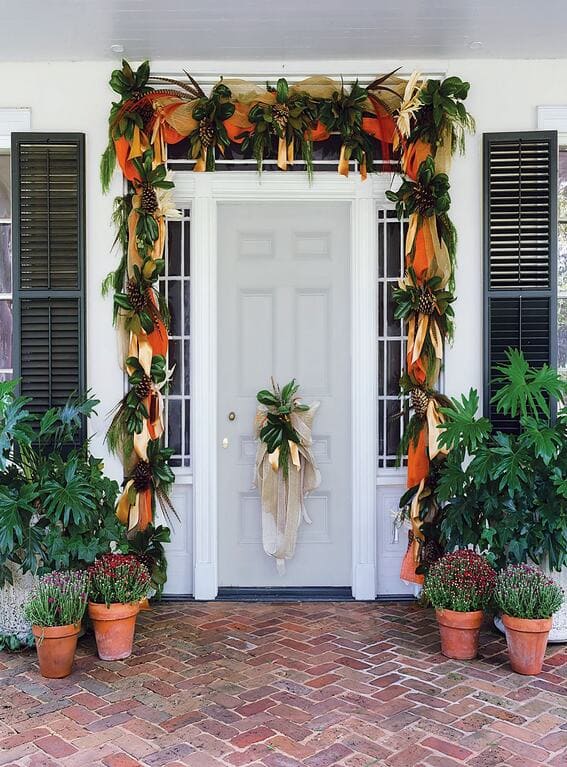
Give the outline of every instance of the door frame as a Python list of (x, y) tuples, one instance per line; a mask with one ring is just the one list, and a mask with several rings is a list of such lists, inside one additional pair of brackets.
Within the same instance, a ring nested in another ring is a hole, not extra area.
[(364, 183), (354, 172), (347, 179), (335, 173), (318, 173), (310, 184), (305, 173), (265, 172), (261, 177), (255, 172), (219, 171), (215, 173), (176, 172), (174, 197), (176, 206), (191, 208), (191, 405), (193, 517), (194, 597), (199, 600), (215, 599), (218, 591), (217, 410), (217, 286), (218, 264), (217, 241), (217, 205), (222, 202), (261, 201), (342, 201), (350, 204), (350, 299), (351, 409), (352, 581), (353, 598), (372, 601), (376, 595), (376, 488), (377, 466), (377, 294), (378, 286), (377, 207), (385, 208), (385, 192), (390, 186), (391, 174), (371, 174)]

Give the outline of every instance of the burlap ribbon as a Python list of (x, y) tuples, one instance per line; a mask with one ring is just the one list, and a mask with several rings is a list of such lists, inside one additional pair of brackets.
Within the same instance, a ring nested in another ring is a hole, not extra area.
[[(285, 561), (291, 559), (294, 555), (299, 527), (302, 520), (311, 523), (306, 511), (304, 501), (306, 495), (320, 485), (320, 475), (311, 449), (312, 443), (312, 423), (319, 405), (317, 401), (306, 411), (291, 414), (291, 423), (300, 439), (300, 444), (291, 450), (290, 461), (286, 478), (275, 453), (269, 454), (265, 443), (261, 440), (258, 445), (255, 470), (257, 487), (260, 493), (262, 509), (262, 530), (263, 546), (266, 553), (275, 558), (277, 569), (280, 574), (285, 574)], [(255, 426), (255, 434), (258, 439), (260, 431), (266, 420), (266, 407), (260, 406), (257, 412)]]

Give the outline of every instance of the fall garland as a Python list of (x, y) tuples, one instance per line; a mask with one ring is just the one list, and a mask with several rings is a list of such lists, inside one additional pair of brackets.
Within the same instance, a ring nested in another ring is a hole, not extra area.
[[(452, 153), (463, 150), (465, 133), (474, 129), (474, 121), (463, 106), (470, 86), (457, 77), (425, 81), (416, 73), (406, 80), (391, 72), (363, 87), (358, 81), (349, 86), (326, 77), (311, 77), (291, 85), (282, 77), (274, 86), (263, 87), (243, 80), (221, 79), (207, 95), (188, 73), (186, 82), (152, 75), (147, 61), (135, 71), (125, 62), (111, 74), (110, 86), (121, 98), (111, 106), (109, 121), (109, 142), (101, 161), (101, 182), (106, 192), (117, 163), (129, 185), (129, 193), (115, 202), (115, 220), (122, 257), (119, 267), (105, 280), (105, 289), (114, 291), (114, 318), (124, 337), (124, 366), (131, 388), (117, 408), (108, 436), (109, 447), (122, 455), (127, 483), (116, 513), (133, 529), (144, 529), (153, 519), (156, 498), (169, 508), (167, 490), (174, 478), (168, 462), (172, 452), (163, 447), (162, 399), (172, 372), (167, 370), (167, 310), (154, 286), (164, 269), (165, 219), (176, 214), (169, 199), (172, 182), (166, 170), (167, 146), (188, 139), (188, 153), (196, 172), (215, 171), (215, 159), (232, 147), (257, 161), (260, 172), (265, 159), (273, 158), (284, 172), (300, 154), (310, 177), (313, 172), (313, 144), (338, 134), (340, 141), (338, 172), (347, 177), (351, 160), (356, 160), (363, 180), (371, 171), (401, 169), (403, 182), (397, 191), (387, 193), (400, 218), (407, 218), (406, 271), (395, 291), (396, 316), (406, 323), (408, 336), (406, 365), (401, 384), (413, 413), (401, 445), (408, 455), (408, 490), (401, 502), (408, 512), (412, 528), (402, 576), (420, 583), (423, 569), (437, 555), (439, 511), (435, 498), (435, 465), (443, 457), (436, 440), (444, 398), (436, 390), (443, 359), (445, 341), (452, 331), (456, 234), (448, 215), (450, 204), (448, 172)], [(377, 152), (382, 162), (376, 167)]]

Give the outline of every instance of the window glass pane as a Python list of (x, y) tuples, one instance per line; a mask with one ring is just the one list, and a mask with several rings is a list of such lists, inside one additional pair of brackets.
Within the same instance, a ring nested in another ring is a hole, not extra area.
[(168, 233), (168, 250), (167, 254), (168, 262), (168, 275), (173, 276), (177, 276), (181, 274), (181, 222), (177, 221), (169, 221), (167, 225)]
[(168, 422), (167, 427), (168, 443), (168, 447), (173, 449), (175, 455), (180, 455), (182, 451), (181, 446), (182, 424), (182, 418), (181, 414), (182, 406), (181, 400), (170, 398), (168, 402)]
[[(183, 242), (184, 276), (190, 276), (190, 221), (183, 221)], [(184, 210), (184, 215), (188, 216), (190, 211)]]
[(5, 369), (12, 369), (12, 302), (9, 300), (0, 300), (0, 368)]
[(10, 191), (10, 160), (9, 155), (4, 154), (0, 154), (0, 219), (11, 219)]
[(0, 293), (11, 293), (11, 224), (0, 224)]
[(169, 332), (171, 336), (177, 336), (181, 335), (181, 280), (170, 280), (168, 286), (168, 294), (169, 308), (171, 316)]

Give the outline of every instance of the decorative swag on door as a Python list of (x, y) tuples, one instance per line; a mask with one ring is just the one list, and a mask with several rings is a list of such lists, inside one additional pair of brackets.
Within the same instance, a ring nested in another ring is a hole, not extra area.
[(115, 201), (115, 217), (122, 254), (121, 263), (105, 284), (114, 290), (114, 318), (126, 337), (125, 365), (131, 389), (122, 402), (109, 432), (109, 446), (122, 455), (127, 481), (118, 512), (131, 529), (144, 529), (154, 517), (156, 497), (167, 502), (167, 486), (174, 478), (168, 463), (169, 451), (162, 446), (162, 392), (167, 385), (167, 311), (154, 287), (163, 269), (165, 218), (172, 213), (168, 191), (173, 185), (166, 172), (167, 145), (187, 140), (195, 172), (215, 171), (215, 159), (232, 149), (255, 159), (261, 172), (264, 159), (275, 158), (279, 169), (285, 172), (299, 154), (310, 177), (313, 172), (313, 144), (339, 136), (338, 172), (347, 177), (351, 162), (355, 160), (362, 179), (375, 170), (399, 171), (404, 179), (397, 192), (387, 193), (400, 218), (409, 218), (406, 246), (406, 271), (394, 293), (398, 317), (407, 323), (407, 355), (401, 385), (413, 412), (400, 447), (408, 456), (408, 489), (400, 504), (408, 509), (411, 522), (410, 540), (402, 577), (421, 583), (423, 569), (437, 554), (439, 511), (436, 500), (434, 463), (442, 458), (436, 439), (444, 399), (436, 390), (443, 359), (444, 345), (452, 330), (456, 234), (448, 215), (450, 204), (448, 172), (453, 153), (464, 150), (465, 133), (474, 129), (474, 122), (463, 104), (470, 86), (457, 77), (423, 80), (417, 72), (406, 80), (393, 73), (378, 77), (364, 88), (358, 81), (349, 86), (326, 77), (312, 77), (290, 85), (282, 77), (275, 86), (261, 87), (246, 80), (221, 79), (207, 95), (188, 73), (186, 82), (151, 75), (148, 61), (134, 71), (125, 60), (121, 69), (113, 71), (109, 84), (121, 99), (112, 104), (109, 120), (109, 143), (101, 162), (101, 184), (106, 192), (117, 161), (129, 185), (129, 193)]

